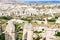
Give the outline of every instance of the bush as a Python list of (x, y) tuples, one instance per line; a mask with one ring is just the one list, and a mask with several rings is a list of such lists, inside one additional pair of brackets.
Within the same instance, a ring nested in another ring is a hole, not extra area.
[(51, 19), (46, 20), (49, 22), (56, 22), (56, 19), (53, 18)]
[(40, 36), (38, 34), (38, 37), (34, 40), (40, 40)]
[(54, 35), (57, 36), (59, 36), (60, 38), (60, 32), (58, 32)]
[(38, 31), (34, 31), (34, 33), (38, 33)]
[(41, 19), (43, 18), (39, 19), (36, 19), (40, 21), (45, 21), (45, 19)]
[(21, 18), (21, 20), (28, 21), (29, 23), (33, 20), (30, 18)]
[(59, 17), (55, 16), (56, 19), (59, 19), (57, 18)]
[(1, 34), (0, 36), (0, 40), (5, 40), (5, 34)]
[(38, 33), (38, 34), (43, 32), (41, 31), (34, 31), (34, 33)]
[(23, 34), (21, 33), (16, 35), (20, 38), (22, 38)]
[(1, 16), (0, 19), (2, 19), (9, 20), (13, 18), (10, 16)]
[(20, 31), (23, 31), (23, 29), (20, 29)]

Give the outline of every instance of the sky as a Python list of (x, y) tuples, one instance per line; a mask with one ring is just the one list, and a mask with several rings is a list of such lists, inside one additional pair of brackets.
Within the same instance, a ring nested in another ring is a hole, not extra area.
[(60, 0), (16, 0), (19, 1), (60, 1)]
[[(21, 2), (28, 1), (60, 1), (60, 0), (12, 0), (15, 1), (19, 1), (17, 2), (21, 1), (19, 2), (23, 1)], [(3, 1), (5, 1), (7, 0), (3, 0)], [(2, 0), (1, 0), (0, 1), (2, 1)]]

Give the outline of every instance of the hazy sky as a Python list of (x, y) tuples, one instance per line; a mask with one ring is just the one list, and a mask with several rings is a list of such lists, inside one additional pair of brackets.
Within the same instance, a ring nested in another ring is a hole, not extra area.
[[(20, 1), (60, 1), (60, 0), (16, 0), (17, 1), (19, 2)], [(0, 1), (7, 1), (7, 0), (1, 0)], [(9, 1), (13, 1), (12, 0), (8, 0)], [(13, 0), (14, 1), (16, 1), (14, 0)]]
[(60, 1), (60, 0), (0, 0), (1, 1), (16, 1), (20, 2), (23, 1), (21, 2), (28, 1)]
[(60, 1), (60, 0), (16, 0), (19, 1)]

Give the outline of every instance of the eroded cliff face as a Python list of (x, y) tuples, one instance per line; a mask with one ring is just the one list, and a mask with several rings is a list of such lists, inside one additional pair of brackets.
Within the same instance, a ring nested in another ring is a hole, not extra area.
[(5, 40), (16, 40), (15, 37), (15, 27), (13, 23), (13, 21), (8, 21), (8, 24), (5, 31)]
[[(9, 15), (9, 16), (13, 14), (16, 16), (19, 16), (23, 15), (24, 16), (29, 15), (29, 16), (34, 15), (45, 14), (43, 13), (48, 14), (49, 14), (53, 16), (52, 14), (56, 13), (60, 13), (60, 10), (59, 12), (60, 8), (58, 8), (60, 5), (58, 4), (47, 4), (43, 5), (41, 4), (37, 5), (33, 5), (33, 6), (29, 4), (17, 3), (18, 2), (14, 3), (10, 3), (4, 4), (6, 3), (0, 3), (0, 11), (1, 17), (3, 13), (4, 16)], [(12, 0), (8, 1), (10, 2)], [(13, 0), (13, 1), (14, 1), (15, 0)], [(18, 15), (18, 14), (19, 14), (20, 15)]]

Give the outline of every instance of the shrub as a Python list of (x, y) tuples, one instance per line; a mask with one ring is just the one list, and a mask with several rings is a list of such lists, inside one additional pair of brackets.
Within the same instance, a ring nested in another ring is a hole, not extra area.
[(57, 36), (59, 36), (60, 38), (60, 32), (58, 32), (54, 35)]
[(30, 18), (21, 18), (21, 20), (28, 21), (29, 23), (33, 20)]
[(0, 40), (5, 40), (5, 34), (1, 34), (0, 36)]
[(45, 21), (45, 19), (41, 19), (43, 18), (39, 19), (36, 19), (40, 21)]
[(43, 32), (41, 31), (34, 31), (34, 33), (38, 33), (38, 34)]
[(55, 16), (56, 19), (59, 19), (57, 18), (59, 17)]
[(0, 19), (2, 19), (9, 20), (13, 18), (10, 16), (1, 16)]
[(22, 35), (24, 34), (21, 33), (16, 35), (21, 38), (22, 38)]
[(48, 22), (56, 22), (56, 19), (52, 18), (53, 19), (47, 19)]
[(22, 40), (22, 35), (24, 34), (17, 34), (17, 36), (16, 40)]

